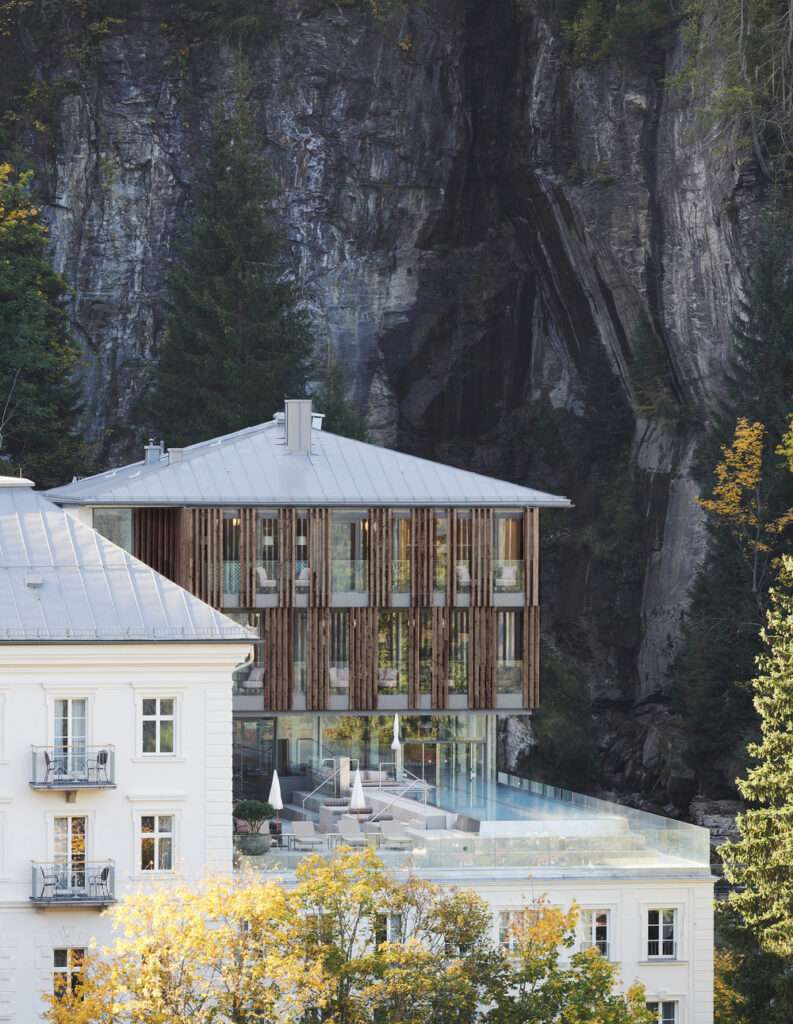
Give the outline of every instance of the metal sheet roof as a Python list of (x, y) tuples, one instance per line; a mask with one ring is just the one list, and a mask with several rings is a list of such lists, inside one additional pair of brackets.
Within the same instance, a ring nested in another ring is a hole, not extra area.
[(33, 490), (31, 481), (0, 476), (0, 642), (39, 640), (43, 641), (214, 640), (251, 640), (251, 633), (156, 572)]
[(311, 454), (292, 453), (286, 447), (282, 422), (275, 420), (182, 449), (179, 462), (165, 454), (152, 464), (138, 462), (47, 491), (52, 500), (63, 504), (156, 506), (241, 505), (346, 506), (509, 506), (570, 507), (569, 499), (340, 436), (313, 428)]

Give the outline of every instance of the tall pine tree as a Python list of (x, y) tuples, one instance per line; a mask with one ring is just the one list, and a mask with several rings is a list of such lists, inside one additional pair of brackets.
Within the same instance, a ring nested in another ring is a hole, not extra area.
[(299, 310), (296, 288), (288, 279), (288, 258), (270, 209), (276, 192), (263, 162), (252, 107), (248, 99), (249, 77), (242, 67), (225, 108), (215, 109), (205, 161), (198, 171), (193, 192), (194, 215), (188, 240), (177, 248), (175, 264), (169, 276), (168, 320), (151, 401), (151, 424), (171, 444), (181, 446), (264, 421), (282, 406), (283, 398), (303, 395), (312, 342), (305, 318)]
[(47, 254), (46, 230), (31, 195), (31, 172), (17, 174), (10, 164), (0, 164), (0, 472), (22, 471), (42, 487), (62, 483), (79, 470), (84, 470), (87, 451), (77, 435), (78, 387), (73, 374), (80, 351), (70, 337), (68, 321), (63, 308), (66, 288), (62, 279), (52, 269)]
[(359, 440), (366, 440), (366, 421), (363, 412), (350, 400), (341, 365), (335, 360), (331, 359), (322, 374), (319, 385), (313, 396), (314, 408), (325, 415), (324, 427), (334, 434)]

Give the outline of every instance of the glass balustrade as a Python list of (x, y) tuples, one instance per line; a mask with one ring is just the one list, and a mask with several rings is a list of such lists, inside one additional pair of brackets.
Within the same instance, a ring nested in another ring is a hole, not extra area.
[(411, 564), (409, 559), (392, 559), (392, 579), (391, 588), (394, 593), (406, 594), (410, 592), (411, 580)]
[(331, 588), (334, 593), (359, 593), (364, 594), (368, 592), (368, 559), (342, 559), (334, 558), (331, 564)]
[(512, 560), (498, 559), (493, 561), (493, 569), (494, 589), (495, 593), (523, 593), (525, 577), (525, 568), (523, 560)]

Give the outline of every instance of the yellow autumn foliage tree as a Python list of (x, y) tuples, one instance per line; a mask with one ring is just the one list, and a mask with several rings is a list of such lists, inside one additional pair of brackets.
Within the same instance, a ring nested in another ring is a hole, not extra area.
[(340, 849), (330, 859), (309, 855), (297, 869), (296, 885), (289, 887), (253, 876), (210, 880), (198, 887), (178, 886), (130, 896), (111, 911), (117, 937), (109, 948), (92, 951), (86, 959), (80, 985), (47, 998), (46, 1020), (53, 1024), (427, 1024), (526, 1024), (552, 1024), (562, 1019), (571, 1024), (652, 1024), (640, 986), (617, 992), (615, 967), (593, 950), (573, 954), (567, 965), (559, 959), (559, 948), (572, 946), (577, 913), (536, 903), (515, 924), (514, 952), (493, 941), (489, 907), (472, 892), (441, 889), (420, 879), (397, 880), (388, 874), (374, 852)]

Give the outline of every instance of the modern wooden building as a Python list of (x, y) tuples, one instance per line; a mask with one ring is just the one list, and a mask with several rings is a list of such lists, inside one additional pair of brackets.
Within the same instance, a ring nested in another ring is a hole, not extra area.
[[(452, 729), (453, 736), (488, 733), (489, 723), (472, 721), (472, 713), (529, 711), (540, 703), (539, 594), (540, 509), (568, 507), (567, 499), (324, 432), (321, 415), (313, 412), (310, 400), (293, 400), (270, 422), (179, 450), (149, 443), (143, 461), (56, 488), (48, 495), (160, 572), (218, 609), (258, 629), (261, 640), (255, 660), (235, 673), (235, 709), (240, 747), (274, 745), (277, 716), (284, 734), (290, 722), (311, 714), (311, 743), (326, 750), (329, 741), (320, 721), (333, 721), (331, 735), (350, 733), (337, 720), (403, 713), (426, 733), (433, 719), (468, 723)], [(281, 757), (306, 759), (306, 739)]]

